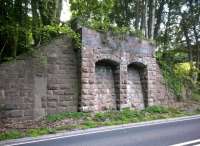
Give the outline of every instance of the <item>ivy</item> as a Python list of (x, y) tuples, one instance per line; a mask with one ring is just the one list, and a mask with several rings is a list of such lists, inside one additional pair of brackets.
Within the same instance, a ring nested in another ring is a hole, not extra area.
[(71, 29), (71, 27), (66, 24), (59, 26), (61, 25), (55, 24), (53, 25), (47, 25), (43, 27), (38, 30), (39, 31), (42, 43), (47, 42), (51, 40), (56, 37), (60, 36), (61, 35), (66, 35), (70, 38), (74, 40), (75, 44), (75, 47), (79, 47), (81, 46), (80, 39), (80, 34), (76, 33), (75, 31)]
[[(173, 92), (179, 101), (180, 100), (183, 98), (183, 90), (189, 89), (190, 90), (195, 90), (200, 87), (199, 86), (197, 81), (197, 77), (199, 70), (195, 67), (194, 63), (192, 66), (189, 62), (182, 63), (178, 63), (177, 60), (179, 60), (180, 56), (181, 55), (177, 55), (177, 57), (173, 51), (164, 52), (166, 53), (164, 53), (159, 51), (156, 53), (156, 57), (162, 71), (163, 76), (167, 85)], [(173, 52), (173, 56), (172, 54)]]
[(166, 82), (168, 87), (171, 89), (179, 101), (182, 97), (181, 94), (183, 86), (183, 82), (181, 78), (175, 74), (174, 70), (173, 69), (172, 65), (168, 65), (170, 64), (164, 61), (159, 61), (160, 66), (162, 71), (163, 76)]

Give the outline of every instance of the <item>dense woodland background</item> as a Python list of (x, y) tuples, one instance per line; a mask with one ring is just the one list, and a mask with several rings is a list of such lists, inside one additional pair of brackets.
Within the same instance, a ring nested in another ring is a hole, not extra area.
[(112, 31), (119, 34), (128, 33), (131, 35), (154, 42), (157, 46), (157, 51), (156, 55), (158, 62), (160, 65), (167, 83), (174, 92), (178, 99), (189, 97), (193, 97), (195, 98), (200, 96), (200, 91), (199, 87), (200, 75), (199, 71), (200, 69), (200, 0), (69, 0), (72, 17), (69, 22), (61, 22), (60, 19), (62, 9), (64, 4), (62, 0), (0, 0), (0, 63), (15, 59), (18, 55), (37, 50), (37, 47), (46, 42), (62, 34), (66, 34), (75, 39), (78, 45), (79, 34), (72, 30), (75, 20), (82, 25), (101, 31)]

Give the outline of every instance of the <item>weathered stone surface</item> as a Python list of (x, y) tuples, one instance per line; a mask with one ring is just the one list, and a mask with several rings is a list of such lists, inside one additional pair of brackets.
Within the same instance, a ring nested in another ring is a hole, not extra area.
[(145, 98), (143, 92), (141, 79), (140, 81), (140, 74), (138, 70), (137, 70), (133, 67), (129, 67), (128, 72), (128, 100), (130, 101), (127, 101), (131, 104), (130, 106), (137, 109), (143, 109), (145, 104), (144, 103)]
[[(47, 114), (63, 112), (63, 108), (66, 111), (77, 111), (78, 107), (78, 97), (79, 93), (78, 88), (78, 79), (79, 81), (77, 66), (78, 68), (78, 60), (76, 56), (77, 55), (72, 46), (71, 40), (70, 40), (65, 37), (64, 38), (56, 40), (50, 45), (46, 46), (45, 48), (47, 55), (47, 100)], [(69, 105), (76, 108), (68, 108)]]
[[(77, 111), (78, 107), (78, 78), (79, 80), (77, 69), (78, 64), (77, 63), (76, 53), (73, 49), (71, 45), (71, 40), (66, 37), (62, 37), (53, 41), (49, 44), (41, 48), (42, 54), (37, 57), (30, 58), (23, 57), (10, 64), (0, 64), (0, 117), (8, 118), (23, 119), (37, 119), (42, 117), (48, 114), (63, 112), (63, 108), (66, 111)], [(62, 101), (64, 95), (65, 97), (65, 102)]]
[[(146, 106), (150, 105), (161, 104), (165, 105), (171, 101), (174, 101), (174, 97), (167, 89), (165, 85), (159, 68), (154, 57), (154, 46), (150, 43), (146, 41), (140, 40), (138, 38), (127, 36), (119, 37), (121, 36), (116, 36), (111, 33), (99, 33), (95, 31), (86, 28), (82, 28), (82, 43), (83, 47), (81, 50), (81, 91), (81, 96), (80, 100), (81, 110), (86, 111), (98, 111), (106, 109), (121, 109), (127, 107), (138, 109), (142, 109)], [(90, 97), (92, 91), (94, 98)], [(103, 64), (99, 65), (99, 62), (103, 62)]]
[[(96, 76), (95, 82), (96, 88), (94, 92), (96, 93), (96, 101), (98, 108), (97, 110), (100, 111), (111, 109), (116, 109), (116, 100), (117, 96), (116, 93), (117, 88), (115, 87), (115, 83), (117, 79), (115, 75), (114, 76), (114, 71), (116, 71), (112, 68), (113, 67), (108, 65), (102, 64), (97, 64), (96, 67), (95, 77)], [(83, 87), (85, 87), (84, 85)]]
[(73, 49), (71, 40), (66, 37), (61, 37), (40, 48), (42, 54), (37, 57), (21, 57), (13, 63), (0, 64), (0, 118), (19, 119), (37, 119), (49, 114), (53, 114), (66, 111), (70, 112), (80, 110), (93, 112), (105, 110), (120, 109), (127, 107), (137, 109), (143, 109), (144, 107), (159, 104), (166, 105), (173, 104), (174, 100), (173, 94), (166, 87), (158, 65), (154, 56), (154, 46), (148, 42), (134, 37), (126, 36), (116, 36), (111, 33), (101, 33), (85, 28), (81, 28), (82, 42), (82, 48), (78, 49)]

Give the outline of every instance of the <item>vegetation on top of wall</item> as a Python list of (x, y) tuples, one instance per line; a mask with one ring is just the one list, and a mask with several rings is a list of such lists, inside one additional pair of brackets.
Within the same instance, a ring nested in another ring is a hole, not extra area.
[(77, 23), (81, 26), (82, 26), (95, 30), (99, 32), (103, 32), (105, 33), (110, 32), (114, 35), (128, 35), (132, 36), (137, 37), (144, 40), (148, 40), (140, 30), (136, 30), (133, 28), (132, 28), (125, 26), (119, 26), (115, 25), (109, 21), (103, 21), (103, 22), (98, 20), (92, 19), (89, 21), (84, 21), (84, 19), (83, 18), (75, 17), (77, 18), (73, 18), (72, 23), (73, 21)]
[[(41, 45), (45, 43), (47, 43), (53, 39), (60, 36), (61, 35), (66, 35), (74, 41), (74, 46), (78, 48), (80, 48), (81, 45), (80, 40), (80, 34), (76, 33), (68, 24), (61, 24), (63, 25), (57, 24), (51, 24), (53, 25), (48, 25), (35, 29), (37, 30), (33, 31), (39, 35), (39, 41), (38, 41), (36, 46), (29, 43), (29, 45), (27, 45), (25, 50), (18, 54), (18, 55), (23, 54), (36, 55), (41, 53), (36, 53), (39, 51), (38, 48)], [(0, 54), (0, 62), (3, 61), (3, 62), (7, 61), (11, 61), (17, 57), (15, 56), (14, 58), (13, 56)], [(31, 37), (30, 39), (32, 39)], [(2, 52), (3, 54), (3, 51)]]
[(68, 24), (63, 24), (61, 25), (55, 24), (53, 25), (48, 25), (43, 27), (38, 30), (41, 36), (41, 39), (42, 43), (47, 42), (51, 40), (56, 37), (60, 36), (61, 35), (66, 35), (70, 38), (73, 39), (76, 47), (80, 47), (81, 46), (80, 41), (80, 35), (73, 30), (72, 29)]

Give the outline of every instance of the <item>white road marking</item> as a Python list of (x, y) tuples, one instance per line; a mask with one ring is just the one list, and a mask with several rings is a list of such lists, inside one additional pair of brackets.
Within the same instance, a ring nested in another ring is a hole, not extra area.
[[(184, 146), (194, 144), (200, 142), (200, 139), (196, 139), (196, 140), (189, 141), (177, 144), (171, 145), (172, 146)], [(192, 145), (195, 146), (200, 146), (200, 144), (196, 144), (198, 145)]]
[[(200, 119), (200, 118), (199, 114), (198, 116), (192, 116), (185, 119), (182, 117), (175, 119), (166, 119), (151, 121), (149, 122), (133, 123), (120, 126), (113, 126), (113, 130), (111, 125), (110, 130), (109, 127), (101, 127), (106, 129), (104, 129), (98, 128), (100, 129), (95, 131), (91, 131), (75, 134), (63, 135), (59, 136), (43, 138), (34, 140), (32, 140), (21, 142), (10, 144), (6, 144), (3, 146), (16, 146), (26, 144), (35, 143), (40, 142), (53, 140), (66, 138), (70, 137), (74, 137), (79, 136), (93, 134), (106, 132), (119, 130), (128, 129), (139, 127), (143, 127), (148, 126), (158, 125), (172, 123), (180, 122), (184, 121), (188, 121), (198, 119)], [(174, 146), (182, 146), (180, 145), (171, 145)]]

